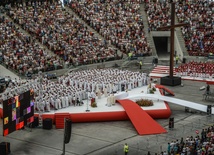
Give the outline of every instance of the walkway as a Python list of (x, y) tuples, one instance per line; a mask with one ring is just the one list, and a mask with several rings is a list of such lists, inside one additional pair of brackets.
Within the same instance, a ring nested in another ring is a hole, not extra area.
[[(168, 102), (169, 103), (171, 103), (185, 107), (186, 107), (200, 111), (205, 112), (207, 112), (207, 105), (205, 105), (193, 102), (180, 99), (175, 98), (173, 97), (169, 97), (156, 94), (145, 94), (141, 93), (143, 94), (133, 95), (128, 97), (125, 99), (129, 99), (142, 98), (143, 97), (156, 99)], [(214, 114), (214, 107), (212, 107), (212, 114)]]
[(139, 135), (143, 135), (156, 134), (166, 133), (166, 130), (160, 125), (151, 117), (138, 105), (134, 102), (130, 100), (126, 99), (124, 100), (118, 100), (118, 102), (122, 105), (131, 121), (137, 131)]

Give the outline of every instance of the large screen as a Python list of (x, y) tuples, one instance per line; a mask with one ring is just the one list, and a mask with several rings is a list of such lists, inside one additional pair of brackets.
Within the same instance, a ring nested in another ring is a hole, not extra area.
[(32, 123), (34, 120), (34, 94), (33, 90), (30, 90), (22, 94), (15, 96), (4, 101), (3, 102), (3, 136), (5, 136), (13, 132), (22, 128), (28, 124), (28, 123)]

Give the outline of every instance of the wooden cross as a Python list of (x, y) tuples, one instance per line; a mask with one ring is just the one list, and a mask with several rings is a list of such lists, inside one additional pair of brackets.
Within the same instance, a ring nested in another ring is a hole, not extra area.
[(171, 36), (170, 41), (170, 72), (169, 77), (172, 78), (173, 78), (173, 74), (174, 60), (174, 34), (175, 36), (174, 32), (176, 27), (186, 26), (190, 24), (185, 23), (175, 24), (175, 2), (172, 2), (171, 5), (171, 25), (169, 26), (159, 27), (158, 30), (169, 30), (169, 28), (171, 32), (170, 33)]

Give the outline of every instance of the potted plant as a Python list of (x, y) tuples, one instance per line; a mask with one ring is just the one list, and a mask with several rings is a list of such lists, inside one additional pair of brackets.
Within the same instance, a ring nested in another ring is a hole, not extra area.
[(144, 99), (140, 99), (135, 102), (140, 106), (153, 106), (153, 101), (152, 100)]
[(91, 107), (96, 108), (94, 107), (98, 107), (97, 106), (96, 102), (92, 102), (94, 103), (91, 103)]

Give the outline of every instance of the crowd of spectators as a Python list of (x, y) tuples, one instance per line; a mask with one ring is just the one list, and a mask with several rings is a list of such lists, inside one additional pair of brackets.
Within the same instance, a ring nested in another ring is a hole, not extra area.
[(180, 142), (179, 140), (172, 141), (168, 143), (168, 145), (167, 152), (162, 152), (162, 155), (164, 154), (167, 155), (178, 155), (176, 154), (183, 155), (213, 155), (214, 153), (214, 126), (210, 126), (210, 127), (203, 129), (202, 130), (200, 134), (197, 130), (196, 132), (196, 136), (189, 136), (185, 138), (187, 139), (181, 138)]
[(133, 56), (146, 56), (151, 55), (151, 49), (145, 35), (143, 21), (141, 15), (140, 16), (139, 11), (141, 0), (132, 0), (128, 1), (124, 0), (113, 1), (109, 0), (96, 0), (92, 1), (84, 0), (80, 1), (76, 0), (72, 0), (69, 4), (70, 8), (80, 16), (84, 20), (94, 29), (98, 32), (105, 38), (105, 42), (115, 45), (118, 48), (124, 53), (129, 54), (127, 53), (132, 52)]
[[(189, 23), (189, 25), (181, 28), (187, 50), (190, 56), (207, 56), (214, 53), (214, 21), (214, 1), (208, 0), (188, 0), (184, 1), (180, 0), (176, 2), (176, 15), (180, 23)], [(165, 0), (153, 1), (149, 0), (145, 0), (145, 9), (148, 15), (149, 31), (155, 31), (160, 27), (170, 25), (171, 19), (170, 6), (170, 2)]]
[(59, 65), (61, 65), (57, 57), (49, 55), (47, 51), (45, 49), (35, 42), (35, 38), (31, 37), (31, 36), (24, 33), (12, 22), (7, 18), (4, 16), (0, 16), (0, 49), (1, 61), (3, 61), (6, 66), (12, 69), (17, 71), (19, 74), (23, 75), (29, 72), (31, 73), (35, 73), (39, 71), (46, 71), (53, 70), (55, 65), (56, 68), (61, 66)]
[(205, 78), (214, 78), (214, 63), (212, 62), (202, 62), (192, 61), (181, 65), (176, 68), (175, 67), (175, 71), (178, 75), (179, 74), (186, 76), (200, 77)]
[(85, 64), (89, 64), (104, 61), (112, 60), (121, 58), (117, 54), (117, 50), (112, 47), (107, 45), (107, 43), (96, 37), (92, 31), (91, 31), (73, 15), (64, 9), (61, 4), (57, 1), (56, 1), (52, 3), (37, 3), (33, 5), (29, 4), (27, 7), (19, 6), (9, 8), (8, 15), (13, 19), (15, 23), (19, 24), (23, 29), (27, 31), (33, 36), (39, 40), (43, 45), (45, 45), (56, 54), (57, 54), (68, 64), (76, 65)]
[(203, 56), (208, 56), (208, 54), (213, 53), (214, 53), (214, 41), (213, 43), (214, 37), (214, 9), (213, 11), (214, 5), (214, 1), (204, 0), (189, 0), (187, 1), (183, 1), (179, 3), (176, 8), (176, 11), (179, 22), (186, 22), (190, 24), (191, 25), (182, 28), (182, 33), (183, 33), (187, 49), (190, 55)]
[(170, 10), (170, 3), (167, 1), (161, 0), (163, 1), (153, 1), (145, 0), (145, 10), (147, 13), (148, 17), (149, 31), (156, 31), (159, 27), (166, 26), (170, 25), (171, 21)]

